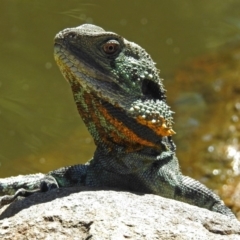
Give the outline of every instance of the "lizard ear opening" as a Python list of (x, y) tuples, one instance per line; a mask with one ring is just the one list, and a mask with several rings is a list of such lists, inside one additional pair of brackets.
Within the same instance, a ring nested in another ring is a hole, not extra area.
[(150, 98), (162, 100), (165, 99), (163, 92), (162, 93), (158, 84), (150, 80), (146, 79), (144, 79), (142, 83), (142, 93)]

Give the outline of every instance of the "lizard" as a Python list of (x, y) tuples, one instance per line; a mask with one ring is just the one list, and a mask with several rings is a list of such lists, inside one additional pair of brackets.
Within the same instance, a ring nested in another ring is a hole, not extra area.
[(100, 27), (90, 24), (84, 24), (74, 28), (67, 28), (59, 32), (54, 38), (54, 57), (61, 72), (70, 85), (78, 111), (94, 140), (96, 147), (93, 158), (86, 163), (57, 169), (46, 174), (42, 173), (5, 178), (0, 179), (0, 194), (5, 195), (0, 198), (0, 206), (13, 202), (19, 196), (27, 196), (39, 191), (44, 192), (54, 188), (69, 187), (77, 185), (83, 186), (116, 188), (129, 191), (154, 194), (180, 201), (223, 214), (232, 218), (236, 218), (231, 211), (216, 194), (200, 182), (182, 174), (176, 154), (176, 147), (171, 137), (175, 133), (172, 127), (173, 123), (173, 113), (166, 101), (166, 93), (156, 65), (150, 56), (143, 48), (115, 33), (106, 31)]

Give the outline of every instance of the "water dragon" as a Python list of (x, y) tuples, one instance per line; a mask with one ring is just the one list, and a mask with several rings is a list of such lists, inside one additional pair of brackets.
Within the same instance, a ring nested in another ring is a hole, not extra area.
[(154, 62), (146, 51), (138, 45), (113, 32), (109, 32), (97, 26), (89, 24), (85, 24), (78, 27), (65, 29), (57, 34), (54, 41), (54, 57), (63, 75), (70, 85), (77, 108), (83, 120), (94, 140), (96, 148), (93, 158), (85, 164), (65, 167), (52, 171), (46, 174), (41, 173), (0, 179), (0, 192), (4, 195), (0, 199), (0, 205), (8, 204), (19, 196), (28, 196), (37, 191), (47, 191), (53, 188), (69, 187), (76, 185), (116, 188), (131, 191), (156, 194), (164, 197), (181, 201), (235, 218), (232, 212), (227, 208), (219, 197), (201, 183), (187, 176), (183, 176), (180, 170), (178, 160), (175, 154), (176, 148), (171, 136), (175, 133), (172, 127), (173, 122), (172, 113), (166, 101), (165, 90)]

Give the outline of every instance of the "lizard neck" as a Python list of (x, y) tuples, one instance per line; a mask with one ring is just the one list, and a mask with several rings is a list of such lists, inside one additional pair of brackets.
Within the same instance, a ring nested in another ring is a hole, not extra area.
[(114, 173), (120, 173), (125, 175), (128, 174), (132, 174), (138, 172), (144, 173), (145, 172), (152, 168), (152, 175), (155, 175), (154, 172), (157, 174), (158, 169), (167, 162), (172, 160), (175, 152), (170, 151), (167, 146), (166, 143), (162, 142), (162, 152), (158, 152), (151, 148), (142, 149), (138, 151), (127, 153), (124, 147), (119, 146), (115, 146), (112, 150), (107, 149), (103, 146), (98, 146), (94, 154), (94, 157), (91, 163), (93, 165), (97, 165), (97, 169), (103, 169), (106, 171)]
[(117, 105), (113, 105), (103, 98), (99, 97), (92, 92), (86, 91), (79, 83), (71, 82), (71, 85), (74, 97), (79, 113), (93, 138), (95, 143), (98, 148), (103, 150), (106, 152), (116, 152), (119, 156), (119, 152), (126, 153), (141, 151), (153, 155), (157, 155), (163, 151), (169, 150), (174, 151), (175, 147), (170, 137), (161, 137), (149, 127), (141, 124), (136, 120), (127, 115), (123, 108)]

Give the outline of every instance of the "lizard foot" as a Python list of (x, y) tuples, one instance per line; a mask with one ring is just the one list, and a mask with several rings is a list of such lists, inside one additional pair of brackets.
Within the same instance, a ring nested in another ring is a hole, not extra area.
[(16, 191), (14, 195), (5, 195), (1, 197), (0, 198), (0, 208), (3, 207), (3, 206), (13, 202), (13, 201), (19, 197), (27, 197), (37, 192), (46, 192), (52, 189), (57, 188), (59, 187), (57, 182), (54, 177), (50, 176), (46, 176), (40, 180), (40, 183), (38, 188), (32, 190), (28, 189), (21, 188)]

